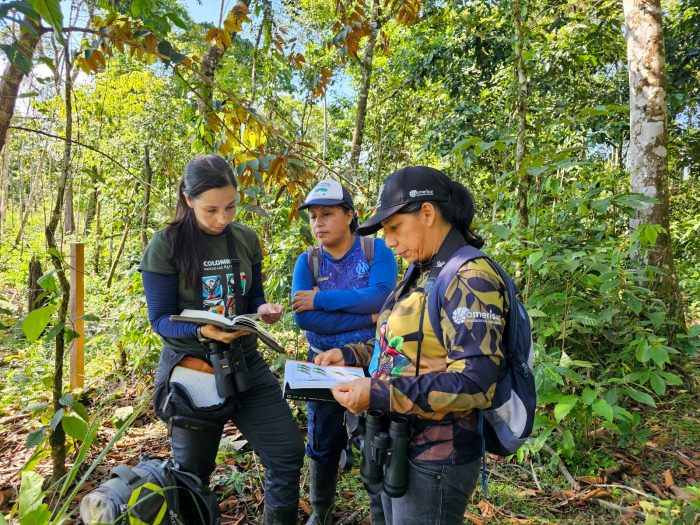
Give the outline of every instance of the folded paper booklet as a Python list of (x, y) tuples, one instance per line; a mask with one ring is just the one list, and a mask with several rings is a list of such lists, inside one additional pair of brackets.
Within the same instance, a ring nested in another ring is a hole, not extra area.
[(225, 331), (234, 332), (234, 331), (245, 330), (257, 335), (262, 342), (272, 349), (280, 353), (285, 353), (284, 349), (267, 330), (260, 325), (256, 320), (260, 318), (262, 314), (248, 314), (240, 315), (230, 319), (222, 315), (210, 311), (189, 309), (185, 309), (178, 315), (171, 315), (169, 320), (180, 322), (189, 322), (201, 325), (212, 324), (219, 327)]
[(355, 367), (335, 366), (321, 366), (310, 362), (287, 360), (285, 364), (284, 381), (284, 397), (290, 399), (330, 401), (334, 401), (331, 391), (338, 383), (352, 381), (356, 379), (365, 377), (363, 369)]

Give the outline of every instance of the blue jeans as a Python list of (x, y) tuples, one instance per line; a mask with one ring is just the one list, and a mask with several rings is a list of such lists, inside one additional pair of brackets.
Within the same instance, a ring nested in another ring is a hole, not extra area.
[(401, 498), (392, 498), (382, 492), (381, 496), (382, 508), (380, 509), (375, 498), (370, 498), (370, 509), (372, 525), (394, 524), (399, 525), (461, 525), (464, 521), (464, 514), (468, 500), (476, 486), (480, 471), (481, 457), (471, 463), (456, 465), (441, 465), (428, 462), (408, 460), (407, 477), (407, 492)]
[(307, 401), (308, 440), (305, 454), (311, 459), (326, 464), (338, 464), (341, 452), (345, 447), (348, 438), (344, 423), (345, 408), (337, 403), (318, 401)]

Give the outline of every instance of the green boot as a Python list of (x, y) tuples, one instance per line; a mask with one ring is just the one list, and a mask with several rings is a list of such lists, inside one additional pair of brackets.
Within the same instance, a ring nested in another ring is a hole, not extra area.
[(310, 460), (310, 494), (312, 513), (305, 525), (332, 525), (332, 509), (335, 496), (338, 473), (338, 463), (325, 464), (314, 460)]

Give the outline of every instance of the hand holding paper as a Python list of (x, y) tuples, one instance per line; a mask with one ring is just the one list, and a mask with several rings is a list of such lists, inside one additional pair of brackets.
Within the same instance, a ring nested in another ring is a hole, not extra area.
[(342, 352), (339, 348), (334, 348), (327, 351), (321, 353), (317, 355), (314, 359), (314, 363), (321, 366), (342, 366), (345, 364), (344, 359)]
[(360, 378), (351, 382), (339, 383), (332, 389), (332, 393), (337, 402), (348, 409), (353, 413), (360, 414), (369, 409), (370, 403), (371, 378)]

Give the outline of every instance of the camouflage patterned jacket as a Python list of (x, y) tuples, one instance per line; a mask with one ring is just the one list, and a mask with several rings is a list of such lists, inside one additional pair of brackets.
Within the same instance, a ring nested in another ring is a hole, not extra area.
[[(430, 268), (414, 272), (400, 283), (386, 302), (378, 319), (375, 340), (360, 344), (347, 345), (342, 348), (346, 363), (369, 367), (371, 378), (370, 409), (378, 409), (388, 413), (412, 416), (414, 432), (409, 448), (410, 459), (447, 464), (458, 464), (472, 461), (480, 456), (480, 444), (474, 409), (489, 408), (503, 360), (503, 336), (508, 300), (503, 281), (486, 259), (477, 259), (462, 266), (448, 286), (440, 314), (443, 341), (438, 340), (427, 313), (426, 285), (431, 277)], [(419, 354), (418, 347), (421, 331), (423, 336)], [(413, 282), (404, 286), (408, 278), (414, 278)]]

